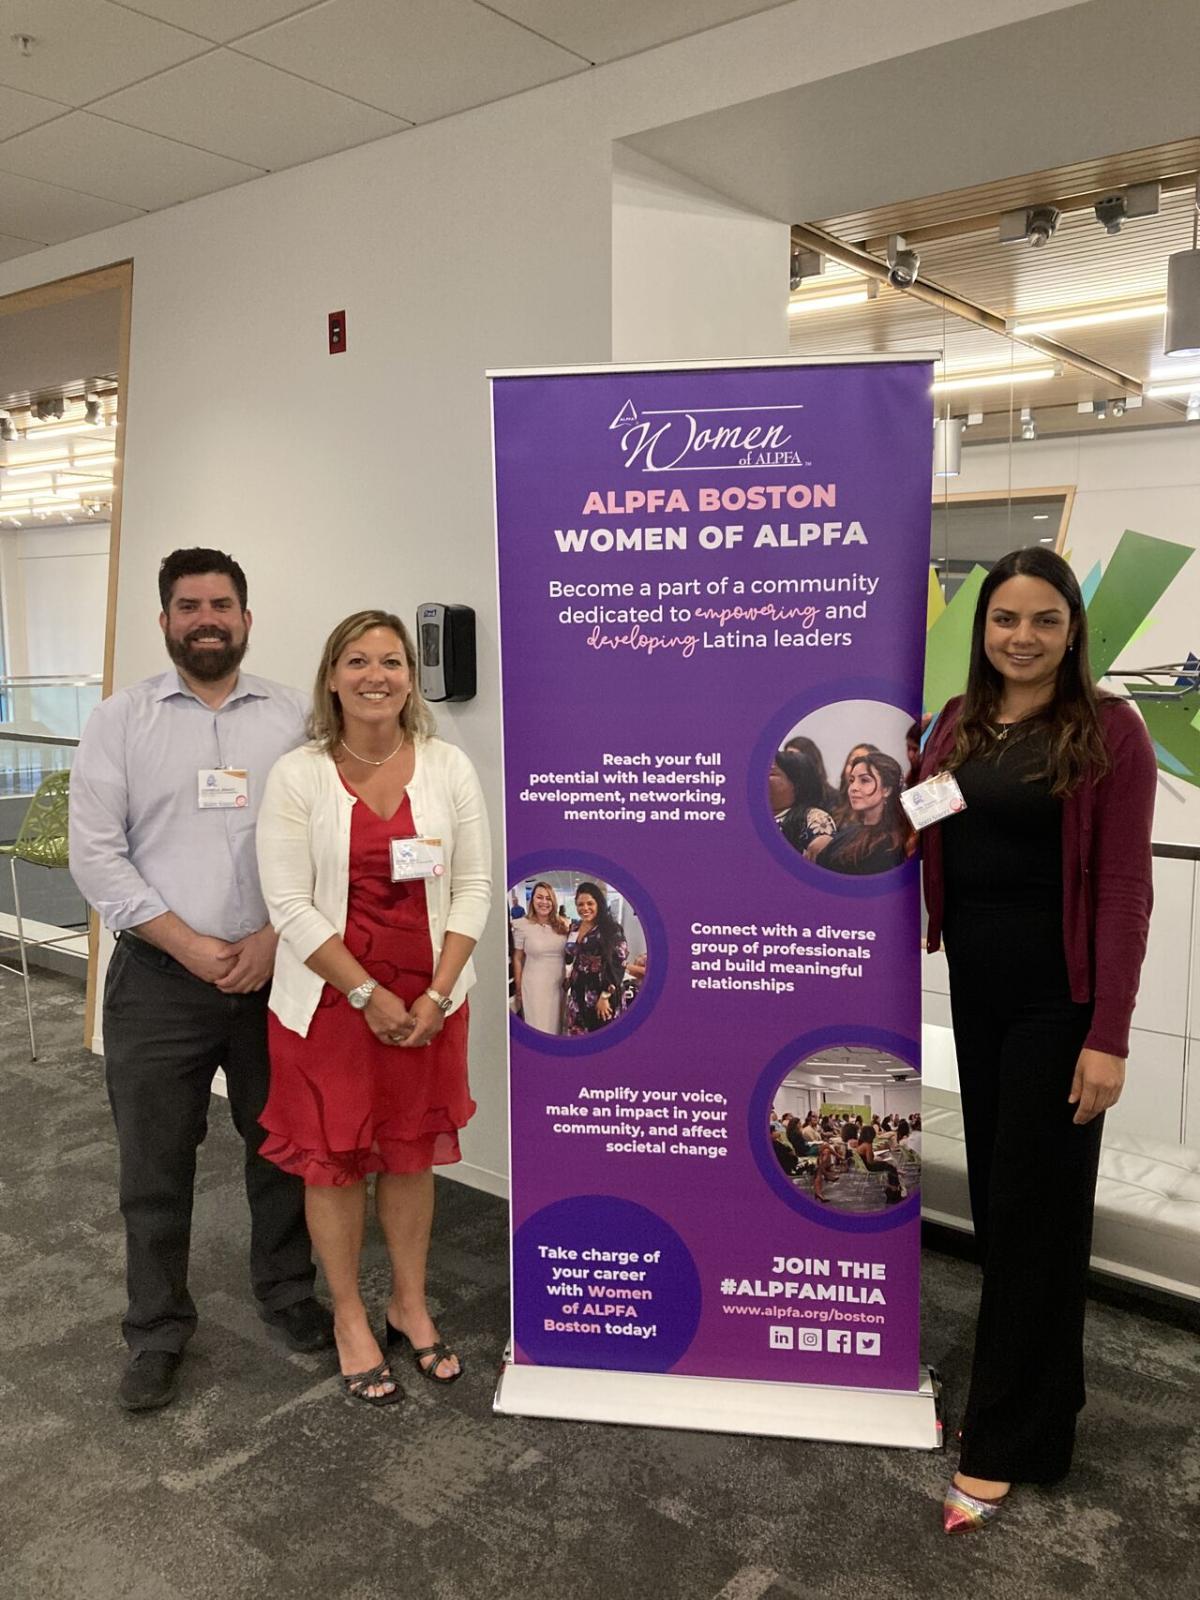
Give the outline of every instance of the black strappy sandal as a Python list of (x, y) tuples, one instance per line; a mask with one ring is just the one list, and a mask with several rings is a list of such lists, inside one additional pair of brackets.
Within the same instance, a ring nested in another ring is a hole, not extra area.
[[(464, 1361), (442, 1341), (423, 1348), (415, 1347), (407, 1335), (394, 1327), (387, 1319), (385, 1341), (387, 1349), (401, 1345), (406, 1346), (418, 1371), (428, 1380), (440, 1385), (449, 1385), (462, 1376), (465, 1369)], [(444, 1376), (439, 1375), (437, 1369), (450, 1356), (459, 1361), (458, 1370)], [(425, 1358), (435, 1357), (428, 1365), (424, 1364)]]
[[(399, 1403), (403, 1398), (403, 1392), (391, 1371), (389, 1361), (385, 1358), (374, 1368), (359, 1374), (341, 1374), (341, 1380), (346, 1394), (350, 1397), (373, 1406), (385, 1406)], [(368, 1392), (371, 1388), (380, 1386), (389, 1382), (394, 1386), (381, 1394), (372, 1394)]]

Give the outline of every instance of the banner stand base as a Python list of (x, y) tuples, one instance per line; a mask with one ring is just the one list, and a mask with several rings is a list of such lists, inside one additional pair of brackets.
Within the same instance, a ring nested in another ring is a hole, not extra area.
[[(507, 1349), (492, 1405), (495, 1414), (814, 1440), (927, 1450), (940, 1449), (944, 1443), (938, 1381), (932, 1370), (922, 1364), (918, 1389), (902, 1391), (514, 1364)], [(849, 1398), (870, 1395), (870, 1407), (846, 1405)]]

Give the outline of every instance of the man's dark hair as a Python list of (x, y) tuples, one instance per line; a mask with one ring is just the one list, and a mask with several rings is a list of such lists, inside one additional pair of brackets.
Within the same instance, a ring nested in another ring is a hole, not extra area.
[(227, 575), (233, 584), (241, 610), (245, 611), (247, 604), (247, 581), (243, 570), (236, 560), (223, 552), (203, 546), (172, 551), (160, 564), (158, 582), (161, 605), (164, 612), (168, 611), (175, 583), (181, 578), (215, 573)]

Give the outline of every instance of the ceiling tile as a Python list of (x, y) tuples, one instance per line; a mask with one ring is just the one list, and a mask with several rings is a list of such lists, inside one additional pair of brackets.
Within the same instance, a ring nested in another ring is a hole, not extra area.
[(0, 87), (0, 139), (8, 138), (63, 114), (69, 108), (50, 100)]
[(279, 170), (373, 140), (406, 127), (407, 123), (246, 57), (222, 49), (94, 104), (91, 109), (103, 116), (269, 170)]
[(237, 162), (88, 113), (77, 112), (0, 144), (0, 170), (84, 191), (90, 194), (151, 211), (261, 176), (264, 169)]
[(595, 63), (607, 62), (756, 13), (772, 9), (786, 0), (652, 0), (604, 0), (599, 5), (596, 0), (490, 0), (492, 8)]
[(118, 4), (222, 43), (309, 8), (321, 0), (114, 0)]
[(36, 41), (27, 59), (5, 38), (0, 53), (0, 84), (27, 93), (46, 96), (75, 107), (171, 66), (210, 48), (203, 40), (106, 0), (4, 0), (2, 16), (4, 35), (28, 34)]
[(0, 234), (0, 261), (5, 261), (44, 248), (41, 244), (30, 240), (14, 238)]
[(419, 123), (510, 95), (584, 69), (584, 61), (471, 0), (330, 0), (327, 4), (239, 42), (238, 50)]
[(48, 244), (61, 242), (129, 220), (143, 214), (139, 209), (17, 176), (0, 170), (0, 233)]

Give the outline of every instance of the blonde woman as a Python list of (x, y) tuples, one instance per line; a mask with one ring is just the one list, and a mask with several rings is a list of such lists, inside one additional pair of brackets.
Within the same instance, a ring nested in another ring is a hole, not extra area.
[(512, 922), (513, 956), (516, 996), (527, 1024), (541, 1032), (557, 1035), (562, 1032), (563, 990), (569, 924), (558, 914), (557, 899), (551, 884), (539, 882), (534, 885), (526, 915)]
[(376, 1205), (393, 1267), (385, 1343), (405, 1348), (424, 1377), (447, 1384), (461, 1375), (462, 1363), (442, 1341), (426, 1306), (426, 1261), (433, 1210), (432, 1166), (460, 1160), (458, 1132), (475, 1110), (467, 1083), (467, 992), (475, 979), (470, 956), (484, 925), (490, 899), (490, 847), (482, 796), (473, 766), (462, 751), (433, 737), (433, 721), (418, 689), (413, 641), (398, 616), (370, 609), (344, 619), (326, 641), (316, 679), (308, 743), (278, 761), (267, 780), (257, 834), (263, 893), (280, 941), (270, 1002), (271, 1088), (261, 1121), (269, 1134), (261, 1154), (305, 1181), (307, 1223), (331, 1290), (339, 1361), (346, 1393), (375, 1406), (396, 1403), (402, 1396), (360, 1296), (359, 1263), (367, 1207), (366, 1178), (376, 1173)]

